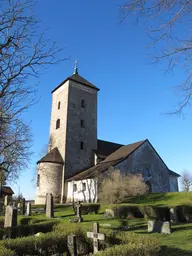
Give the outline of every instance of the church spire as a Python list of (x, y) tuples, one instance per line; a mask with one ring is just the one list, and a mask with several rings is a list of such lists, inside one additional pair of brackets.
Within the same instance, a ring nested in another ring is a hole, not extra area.
[(76, 60), (75, 63), (74, 70), (73, 74), (78, 74), (78, 60)]

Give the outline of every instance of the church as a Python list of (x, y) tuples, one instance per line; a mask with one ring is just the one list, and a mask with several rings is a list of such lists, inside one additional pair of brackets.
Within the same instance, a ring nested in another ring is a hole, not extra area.
[(54, 203), (62, 203), (75, 201), (92, 202), (97, 202), (98, 198), (98, 175), (100, 177), (112, 167), (120, 170), (122, 174), (136, 174), (141, 173), (151, 193), (164, 192), (174, 192), (178, 191), (178, 178), (180, 175), (170, 170), (148, 139), (131, 143), (132, 144), (125, 145), (97, 139), (97, 98), (99, 90), (96, 86), (79, 75), (77, 67), (75, 67), (73, 75), (67, 78), (52, 91), (52, 104), (50, 124), (50, 132), (48, 153), (37, 162), (37, 180), (35, 204), (45, 204), (46, 193), (52, 193), (54, 198)]

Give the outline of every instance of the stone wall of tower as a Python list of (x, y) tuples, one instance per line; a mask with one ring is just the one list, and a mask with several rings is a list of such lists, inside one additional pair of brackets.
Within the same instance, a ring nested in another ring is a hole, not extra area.
[(62, 170), (63, 166), (62, 164), (52, 163), (39, 163), (37, 167), (38, 183), (36, 189), (36, 193), (35, 204), (44, 204), (45, 202), (46, 197), (46, 193), (52, 193), (54, 200), (55, 204), (60, 202), (61, 194), (61, 190)]
[[(94, 161), (93, 149), (97, 149), (97, 90), (91, 88), (70, 80), (69, 85), (68, 112), (67, 120), (66, 143), (65, 168), (65, 176), (66, 178), (72, 175), (93, 165)], [(81, 103), (83, 99), (85, 107), (81, 107)], [(83, 151), (80, 147), (81, 141), (83, 144)], [(81, 127), (81, 120), (83, 120), (84, 127)]]
[[(50, 127), (50, 147), (52, 150), (55, 146), (59, 149), (60, 153), (63, 158), (64, 162), (64, 168), (65, 178), (66, 178), (80, 171), (89, 167), (94, 164), (93, 149), (97, 149), (97, 90), (73, 81), (69, 80), (66, 82), (55, 91), (52, 94), (52, 105)], [(59, 118), (60, 120), (60, 128), (56, 130), (56, 123)], [(81, 103), (83, 99), (85, 107), (81, 107)], [(81, 150), (80, 145), (83, 141), (83, 150)], [(83, 127), (81, 127), (81, 120), (83, 120)], [(57, 108), (60, 101), (60, 109)]]
[[(55, 91), (52, 94), (52, 106), (51, 110), (50, 131), (50, 137), (49, 148), (52, 149), (55, 147), (59, 148), (60, 153), (63, 158), (64, 161), (65, 159), (66, 139), (67, 122), (68, 106), (69, 86), (69, 81), (67, 81), (60, 87)], [(60, 128), (56, 130), (56, 123), (59, 118), (60, 120)], [(58, 105), (60, 101), (60, 107), (58, 110)]]

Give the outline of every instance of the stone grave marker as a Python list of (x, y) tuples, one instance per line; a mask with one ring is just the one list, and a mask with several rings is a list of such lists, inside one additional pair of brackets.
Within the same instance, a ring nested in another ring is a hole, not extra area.
[(159, 233), (170, 234), (171, 232), (170, 222), (168, 221), (163, 221), (157, 220), (159, 221), (148, 221), (148, 232), (155, 233)]
[(25, 198), (23, 198), (21, 204), (21, 214), (24, 215), (25, 215)]
[(99, 240), (100, 240), (104, 241), (105, 239), (105, 235), (100, 233), (99, 232), (99, 223), (93, 223), (93, 232), (87, 232), (87, 236), (88, 238), (92, 238), (93, 240), (93, 252), (96, 253), (99, 251)]
[(76, 216), (78, 220), (78, 222), (82, 222), (83, 220), (82, 216), (81, 215), (81, 211), (82, 205), (79, 201), (76, 205), (75, 203), (76, 212)]
[(7, 194), (4, 199), (4, 207), (6, 208), (9, 204), (9, 196)]
[(73, 235), (68, 235), (67, 239), (67, 243), (69, 254), (71, 256), (77, 256), (77, 245), (76, 236), (72, 234)]
[(4, 227), (10, 227), (17, 226), (17, 209), (12, 206), (9, 206), (9, 204), (6, 208), (5, 214)]
[(170, 211), (170, 221), (173, 223), (178, 223), (177, 213), (176, 212), (176, 208), (171, 208)]
[(26, 214), (27, 216), (31, 216), (31, 203), (29, 201), (27, 204), (27, 210)]
[(54, 210), (53, 197), (51, 193), (47, 193), (46, 196), (46, 217), (50, 218), (54, 218)]

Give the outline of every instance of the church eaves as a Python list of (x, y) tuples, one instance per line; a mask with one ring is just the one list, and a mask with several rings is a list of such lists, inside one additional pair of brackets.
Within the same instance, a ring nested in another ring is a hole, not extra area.
[(98, 91), (101, 90), (94, 85), (79, 75), (79, 74), (76, 73), (66, 79), (55, 88), (52, 92), (53, 93), (55, 91), (67, 81), (69, 80), (72, 81), (76, 82), (85, 86), (89, 87)]
[(42, 162), (44, 162), (57, 163), (64, 164), (63, 160), (57, 147), (56, 147), (49, 152), (36, 163), (38, 164)]

